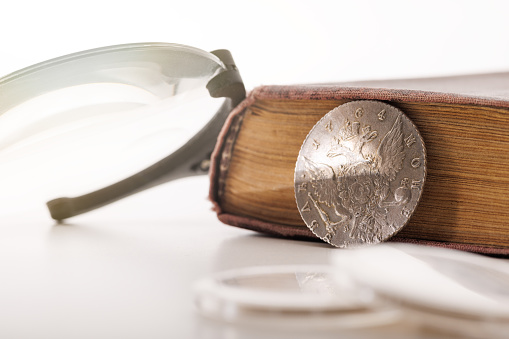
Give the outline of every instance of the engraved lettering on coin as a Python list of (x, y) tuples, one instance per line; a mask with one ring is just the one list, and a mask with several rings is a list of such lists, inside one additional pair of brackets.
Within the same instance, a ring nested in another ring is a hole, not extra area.
[(314, 220), (310, 223), (309, 227), (312, 231), (317, 227), (319, 226), (317, 221), (315, 220)]
[(409, 136), (405, 138), (405, 142), (407, 146), (407, 147), (411, 147), (416, 141), (415, 137), (411, 134)]
[(302, 209), (301, 208), (301, 212), (308, 212), (310, 211), (309, 202), (306, 202)]
[(422, 187), (422, 182), (419, 180), (412, 180), (412, 183), (411, 188), (414, 189), (421, 189)]
[[(301, 148), (295, 170), (295, 192), (297, 205), (306, 224), (318, 237), (338, 247), (352, 247), (382, 242), (400, 230), (408, 221), (419, 202), (426, 175), (426, 159), (424, 143), (415, 125), (398, 109), (385, 103), (374, 101), (354, 101), (337, 107), (322, 118), (309, 133)], [(303, 183), (306, 183), (306, 190), (301, 189)], [(335, 127), (333, 131), (329, 130), (328, 125)]]
[(298, 187), (298, 191), (301, 192), (299, 191), (303, 191), (307, 190), (307, 184), (306, 182), (302, 182)]
[(414, 158), (413, 160), (412, 158), (411, 165), (413, 168), (417, 168), (420, 167), (421, 163), (420, 158)]
[(329, 123), (327, 123), (325, 127), (327, 131), (332, 132), (333, 128), (332, 123), (332, 121), (329, 121)]

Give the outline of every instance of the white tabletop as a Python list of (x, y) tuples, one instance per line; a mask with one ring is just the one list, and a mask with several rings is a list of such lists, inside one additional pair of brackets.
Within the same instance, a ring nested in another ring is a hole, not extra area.
[(294, 338), (330, 338), (341, 334), (350, 337), (367, 338), (427, 338), (429, 334), (424, 334), (408, 324), (404, 324), (364, 330), (349, 329), (294, 331), (290, 328), (274, 329), (243, 327), (203, 318), (197, 312), (193, 299), (193, 283), (216, 272), (237, 268), (267, 265), (306, 264), (329, 264), (331, 256), (339, 250), (318, 242), (296, 241), (269, 237), (225, 225), (218, 221), (207, 198), (208, 182), (207, 177), (195, 177), (163, 185), (88, 214), (73, 218), (63, 225), (56, 225), (45, 213), (4, 217), (0, 224), (0, 338), (218, 338), (278, 338), (287, 336)]
[(4, 217), (0, 224), (0, 320), (0, 336), (7, 338), (164, 338), (207, 338), (206, 330), (194, 310), (192, 287), (194, 282), (215, 272), (233, 268), (258, 265), (327, 263), (329, 253), (334, 250), (322, 243), (291, 241), (260, 236), (250, 232), (221, 224), (216, 218), (207, 199), (208, 182), (206, 177), (196, 177), (164, 185), (91, 213), (71, 219), (65, 225), (57, 225), (48, 216), (35, 214)]

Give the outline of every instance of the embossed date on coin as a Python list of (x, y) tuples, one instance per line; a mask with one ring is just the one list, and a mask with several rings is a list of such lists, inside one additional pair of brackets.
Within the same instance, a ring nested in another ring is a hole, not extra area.
[(374, 101), (353, 101), (337, 107), (323, 117), (311, 130), (301, 148), (295, 170), (295, 195), (300, 214), (307, 225), (318, 237), (337, 247), (352, 247), (382, 242), (396, 233), (408, 222), (420, 199), (426, 175), (426, 157), (424, 143), (416, 127), (402, 111), (385, 103)]

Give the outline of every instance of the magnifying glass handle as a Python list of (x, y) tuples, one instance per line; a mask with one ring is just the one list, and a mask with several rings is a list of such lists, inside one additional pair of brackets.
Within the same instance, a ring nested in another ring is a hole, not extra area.
[(211, 53), (217, 56), (226, 65), (226, 70), (218, 74), (208, 82), (206, 87), (213, 98), (226, 97), (225, 102), (211, 120), (191, 139), (175, 152), (144, 170), (134, 175), (109, 186), (81, 196), (71, 198), (67, 197), (58, 198), (47, 202), (47, 206), (53, 219), (59, 221), (99, 208), (128, 196), (167, 182), (184, 177), (206, 174), (209, 168), (210, 156), (217, 140), (218, 135), (230, 111), (244, 99), (246, 94), (244, 85), (230, 52), (226, 50), (218, 50)]

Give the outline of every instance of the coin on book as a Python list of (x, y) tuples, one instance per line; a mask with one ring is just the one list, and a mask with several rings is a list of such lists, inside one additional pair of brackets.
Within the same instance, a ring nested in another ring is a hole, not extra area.
[(416, 126), (403, 112), (395, 107), (379, 101), (352, 101), (337, 107), (325, 115), (310, 131), (301, 148), (295, 168), (295, 195), (298, 208), (303, 219), (310, 230), (321, 239), (335, 246), (345, 248), (378, 243), (384, 241), (396, 233), (407, 224), (421, 197), (426, 175), (426, 155), (424, 143)]

